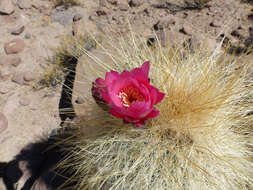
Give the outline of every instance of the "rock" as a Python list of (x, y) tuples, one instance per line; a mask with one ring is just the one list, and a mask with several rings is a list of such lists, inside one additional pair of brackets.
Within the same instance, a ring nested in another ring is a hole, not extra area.
[(74, 15), (78, 14), (75, 12), (77, 12), (75, 8), (70, 8), (66, 10), (65, 8), (61, 9), (56, 9), (51, 15), (51, 21), (53, 22), (57, 22), (61, 24), (66, 27), (67, 26), (71, 24), (72, 24)]
[(129, 6), (132, 7), (136, 7), (141, 6), (144, 2), (144, 0), (132, 0), (129, 2)]
[(34, 80), (35, 78), (35, 76), (30, 72), (25, 72), (24, 75), (24, 80), (28, 82)]
[(6, 54), (15, 54), (23, 51), (25, 46), (24, 41), (22, 39), (18, 38), (15, 39), (10, 41), (4, 44), (4, 47)]
[(17, 67), (21, 62), (22, 61), (20, 57), (16, 56), (12, 56), (14, 57), (10, 57), (10, 64), (15, 67)]
[(8, 14), (9, 15), (13, 13), (14, 11), (14, 6), (11, 0), (1, 0), (0, 3), (0, 13), (4, 14)]
[(0, 57), (0, 65), (6, 65), (6, 57)]
[(30, 33), (26, 33), (24, 37), (26, 38), (24, 39), (30, 39), (31, 38), (31, 34)]
[(3, 67), (2, 69), (1, 67), (0, 78), (5, 81), (8, 80), (12, 73), (11, 72), (9, 68), (7, 67)]
[(191, 28), (187, 25), (183, 25), (183, 26), (179, 31), (184, 34), (187, 35), (192, 35), (194, 33), (192, 29), (193, 28)]
[(212, 52), (217, 48), (219, 44), (217, 43), (215, 39), (209, 38), (207, 38), (206, 41), (210, 52)]
[(21, 58), (19, 56), (9, 55), (7, 56), (2, 58), (2, 60), (0, 57), (0, 65), (11, 65), (16, 67), (17, 66), (21, 63)]
[(50, 20), (50, 16), (44, 15), (42, 21), (43, 21), (41, 26), (45, 27), (49, 25)]
[(107, 12), (106, 8), (102, 7), (98, 8), (98, 10), (96, 12), (96, 13), (98, 16), (102, 16), (107, 14)]
[(97, 28), (99, 31), (106, 32), (107, 31), (108, 33), (107, 29), (109, 29), (105, 26), (108, 26), (108, 21), (105, 19), (101, 20), (97, 23)]
[(1, 94), (5, 94), (9, 92), (13, 89), (14, 89), (14, 84), (10, 82), (8, 82), (4, 81), (6, 82), (1, 82), (0, 85), (0, 92)]
[(118, 4), (118, 0), (107, 0), (107, 2), (113, 5), (117, 5)]
[(214, 19), (210, 24), (211, 27), (221, 27), (222, 25), (221, 21), (217, 20), (219, 19)]
[(12, 78), (12, 82), (14, 82), (20, 85), (23, 85), (24, 83), (24, 74), (19, 72), (16, 72)]
[(0, 112), (0, 134), (5, 130), (8, 128), (8, 121), (6, 117), (3, 113)]
[(40, 9), (41, 7), (41, 5), (37, 2), (32, 2), (32, 7), (36, 9)]
[(77, 97), (77, 99), (75, 101), (76, 104), (83, 104), (85, 102), (83, 98), (79, 97)]
[(168, 40), (172, 46), (176, 45), (174, 46), (182, 45), (185, 39), (185, 35), (182, 34), (178, 32), (171, 30), (173, 31), (168, 31), (167, 34)]
[(72, 27), (72, 35), (75, 36), (80, 36), (81, 35), (81, 31), (83, 30), (80, 30), (81, 26), (80, 27), (80, 22), (73, 22)]
[(192, 36), (194, 37), (191, 37), (184, 42), (183, 45), (185, 48), (193, 52), (198, 49), (200, 48), (201, 44), (200, 40), (196, 37)]
[(19, 107), (19, 102), (20, 96), (19, 98), (18, 93), (12, 93), (14, 94), (10, 94), (3, 108), (3, 112), (7, 117), (11, 117), (12, 115), (17, 113), (16, 111)]
[(18, 66), (21, 62), (21, 58), (19, 56), (10, 55), (0, 58), (0, 65), (9, 65)]
[(0, 86), (0, 92), (1, 94), (5, 94), (9, 92), (10, 91), (6, 88), (5, 87), (3, 83), (2, 85), (4, 86)]
[(106, 0), (99, 0), (99, 5), (102, 7), (106, 7), (107, 5), (107, 4)]
[(119, 5), (118, 6), (121, 11), (127, 11), (129, 9), (129, 5), (126, 3), (119, 3)]
[(156, 32), (157, 36), (158, 39), (162, 46), (165, 47), (167, 44), (168, 46), (168, 37), (165, 32), (165, 30), (160, 30)]
[(20, 9), (28, 9), (32, 8), (32, 4), (31, 0), (17, 0), (17, 4)]
[(74, 15), (73, 20), (73, 22), (76, 22), (82, 19), (82, 15), (78, 13), (79, 14)]
[(144, 12), (147, 16), (151, 16), (153, 11), (151, 7), (147, 7), (143, 10), (143, 14)]
[(212, 0), (184, 0), (184, 1), (186, 8), (192, 8), (201, 9), (205, 7), (208, 7), (209, 4), (208, 3)]
[(89, 20), (94, 21), (94, 23), (97, 19), (97, 14), (93, 14), (89, 16)]
[(18, 35), (22, 33), (24, 31), (25, 27), (24, 25), (20, 25), (22, 26), (17, 26), (17, 27), (11, 30), (11, 34), (14, 35)]
[(233, 36), (239, 38), (242, 36), (238, 30), (234, 30), (231, 32), (231, 36)]
[(169, 15), (171, 16), (168, 16), (159, 20), (154, 26), (154, 29), (157, 30), (169, 28), (169, 26), (173, 24), (173, 25), (175, 24), (175, 20), (173, 16)]
[(19, 100), (19, 104), (22, 106), (28, 106), (30, 103), (30, 99), (26, 98), (28, 97), (24, 97)]

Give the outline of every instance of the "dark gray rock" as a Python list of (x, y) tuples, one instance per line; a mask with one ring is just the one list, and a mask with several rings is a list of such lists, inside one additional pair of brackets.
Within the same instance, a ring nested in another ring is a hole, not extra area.
[(53, 22), (57, 22), (61, 24), (66, 27), (67, 26), (71, 24), (72, 24), (74, 16), (78, 13), (75, 12), (77, 12), (75, 8), (70, 8), (66, 10), (65, 8), (62, 10), (58, 10), (56, 9), (51, 15), (51, 21)]
[(22, 33), (24, 31), (25, 27), (24, 25), (19, 25), (21, 26), (18, 26), (12, 29), (11, 32), (12, 35), (18, 35)]

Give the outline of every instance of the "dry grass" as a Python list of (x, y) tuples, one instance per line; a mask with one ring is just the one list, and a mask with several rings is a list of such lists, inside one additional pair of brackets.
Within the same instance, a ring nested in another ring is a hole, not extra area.
[(75, 37), (71, 36), (66, 36), (61, 40), (60, 45), (56, 48), (53, 49), (54, 53), (54, 56), (48, 59), (48, 66), (44, 71), (39, 82), (40, 86), (48, 86), (46, 87), (54, 86), (63, 82), (64, 76), (64, 74), (72, 69), (74, 65), (71, 65), (73, 61), (72, 62), (73, 58), (77, 58), (78, 59), (83, 53), (80, 47), (85, 47), (86, 44), (89, 44), (90, 48), (94, 48), (96, 47), (96, 43), (89, 37), (86, 34), (82, 36)]
[[(104, 77), (105, 71), (114, 70), (121, 71), (140, 66), (144, 61), (149, 60), (151, 64), (150, 77), (152, 85), (157, 87), (167, 95), (162, 102), (156, 106), (160, 110), (160, 114), (157, 118), (148, 121), (144, 127), (136, 128), (131, 125), (127, 125), (109, 115), (97, 106), (91, 98), (86, 97), (90, 104), (92, 117), (86, 118), (77, 125), (81, 128), (75, 133), (76, 139), (68, 143), (75, 147), (70, 150), (72, 155), (59, 166), (73, 169), (76, 173), (70, 181), (77, 181), (78, 185), (72, 189), (83, 190), (92, 190), (96, 189), (109, 190), (148, 190), (152, 189), (167, 190), (173, 190), (177, 189), (188, 190), (202, 189), (207, 190), (217, 189), (224, 190), (247, 190), (253, 188), (252, 139), (252, 123), (253, 115), (248, 114), (253, 105), (252, 98), (252, 79), (248, 78), (247, 73), (250, 66), (247, 62), (238, 64), (235, 60), (230, 58), (218, 48), (210, 54), (204, 45), (200, 49), (182, 56), (180, 49), (172, 47), (164, 48), (159, 45), (153, 49), (148, 48), (145, 40), (133, 34), (128, 37), (120, 37), (115, 40), (111, 40), (100, 49), (111, 57), (111, 62), (105, 63), (86, 51), (83, 51), (95, 60), (104, 72), (96, 72), (95, 66), (83, 62), (85, 69), (90, 69), (89, 72), (93, 72), (94, 77)], [(93, 79), (87, 79), (83, 84), (91, 84)]]

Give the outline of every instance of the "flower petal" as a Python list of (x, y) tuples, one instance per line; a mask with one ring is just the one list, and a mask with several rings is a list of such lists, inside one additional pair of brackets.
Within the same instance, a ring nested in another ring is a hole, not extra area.
[(160, 102), (164, 98), (165, 94), (160, 92), (158, 89), (152, 86), (151, 87), (150, 93), (152, 104), (153, 105), (154, 105)]
[(97, 78), (95, 81), (95, 85), (98, 87), (106, 87), (105, 80), (101, 78)]
[(142, 66), (140, 68), (136, 68), (130, 71), (129, 73), (131, 73), (131, 77), (133, 77), (137, 79), (139, 81), (146, 84), (147, 86), (149, 83), (149, 79), (148, 77), (150, 65), (149, 61), (145, 61), (147, 62), (144, 62)]
[(115, 71), (109, 71), (111, 72), (107, 72), (105, 78), (105, 82), (107, 86), (112, 84), (113, 82), (114, 81), (118, 79), (119, 75), (119, 73)]
[(118, 118), (124, 118), (124, 116), (122, 115), (117, 111), (112, 108), (113, 109), (110, 109), (109, 113), (110, 113), (114, 116)]
[(140, 127), (145, 124), (145, 121), (143, 120), (141, 120), (133, 124), (137, 127)]
[(145, 61), (141, 67), (141, 69), (147, 79), (148, 77), (150, 67), (150, 63), (151, 62), (147, 61), (146, 62)]
[(145, 121), (147, 119), (153, 118), (159, 115), (160, 111), (155, 109), (155, 107), (152, 111), (153, 112), (151, 112), (145, 117)]

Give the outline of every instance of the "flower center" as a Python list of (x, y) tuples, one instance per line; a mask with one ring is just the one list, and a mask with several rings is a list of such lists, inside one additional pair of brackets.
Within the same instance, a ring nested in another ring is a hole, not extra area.
[(133, 102), (137, 101), (141, 101), (145, 99), (145, 98), (141, 92), (140, 93), (139, 89), (131, 86), (126, 88), (125, 88), (120, 91), (118, 95), (121, 100), (124, 107), (129, 107)]

